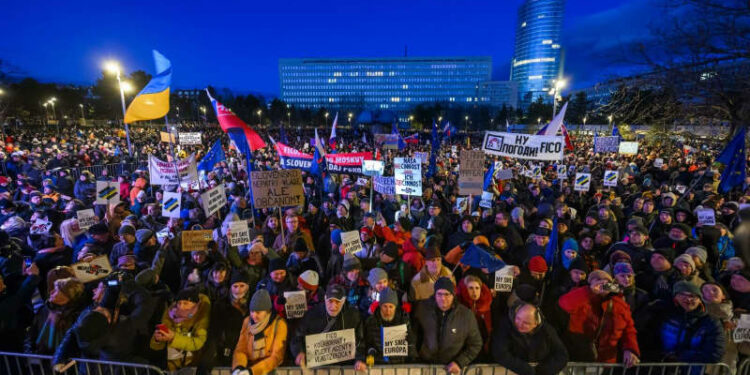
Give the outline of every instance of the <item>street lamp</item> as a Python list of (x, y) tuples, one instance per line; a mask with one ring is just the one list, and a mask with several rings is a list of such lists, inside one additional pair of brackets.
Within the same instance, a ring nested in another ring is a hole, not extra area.
[(47, 109), (49, 102), (45, 102), (43, 105), (43, 106), (45, 109), (45, 124), (49, 119), (49, 113)]
[(57, 99), (54, 97), (53, 96), (50, 100), (49, 98), (49, 102), (52, 107), (52, 114), (53, 120), (56, 120), (55, 102)]
[(79, 104), (80, 112), (81, 110), (82, 120), (82, 124), (85, 125), (86, 125), (85, 120), (86, 122), (84, 111), (84, 106), (83, 104)]
[(259, 120), (258, 119), (259, 123), (259, 127), (260, 126), (262, 118), (262, 110), (260, 109), (255, 113), (257, 113)]
[[(104, 63), (104, 69), (108, 72), (115, 75), (118, 82), (118, 86), (120, 93), (124, 127), (126, 131), (126, 137), (128, 148), (128, 152), (132, 157), (133, 153), (129, 131), (129, 127), (127, 123), (125, 123), (126, 108), (124, 94), (126, 87), (121, 79), (121, 68), (119, 63), (115, 61), (111, 60)], [(126, 83), (128, 91), (132, 90), (132, 86)]]
[(560, 90), (566, 86), (567, 82), (567, 81), (563, 79), (558, 79), (560, 80), (554, 80), (553, 83), (553, 87), (549, 92), (549, 94), (553, 96), (553, 109), (552, 118), (554, 118), (556, 114), (557, 101), (558, 95)]
[(540, 116), (537, 120), (538, 124), (539, 127), (541, 122), (541, 117)]
[(324, 114), (325, 118), (325, 127), (329, 126), (328, 125), (327, 120), (329, 116), (329, 113), (327, 112)]
[(348, 119), (349, 127), (351, 130), (351, 120), (353, 115), (352, 113), (348, 113)]
[[(586, 125), (587, 118), (585, 115), (582, 120), (583, 124), (583, 128), (584, 128), (583, 130), (585, 130), (585, 123)], [(579, 133), (580, 135), (580, 132)]]
[(291, 128), (291, 112), (287, 112), (288, 120), (289, 127)]

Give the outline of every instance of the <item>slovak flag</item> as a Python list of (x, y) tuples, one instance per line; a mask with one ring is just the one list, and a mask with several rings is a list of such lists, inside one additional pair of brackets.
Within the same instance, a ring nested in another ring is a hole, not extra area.
[(563, 123), (561, 126), (562, 135), (564, 136), (566, 145), (566, 149), (570, 151), (574, 150), (572, 143), (570, 139), (569, 134), (565, 125)]
[(418, 137), (418, 133), (415, 133), (411, 135), (403, 138), (403, 139), (406, 143), (413, 144), (418, 144), (419, 139)]
[(206, 89), (207, 94), (214, 108), (219, 123), (223, 131), (228, 134), (239, 150), (239, 151), (248, 155), (253, 151), (266, 147), (265, 141), (251, 128), (231, 111), (211, 96), (208, 90)]
[(329, 139), (329, 146), (334, 150), (336, 150), (336, 131), (338, 116), (338, 112), (337, 112), (333, 121), (332, 126), (332, 127)]

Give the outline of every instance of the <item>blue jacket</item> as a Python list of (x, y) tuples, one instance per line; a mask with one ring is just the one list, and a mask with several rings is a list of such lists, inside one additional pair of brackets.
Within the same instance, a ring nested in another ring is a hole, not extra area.
[(661, 355), (668, 361), (699, 363), (718, 363), (725, 351), (725, 337), (720, 322), (707, 314), (703, 305), (691, 312), (685, 312), (681, 307), (677, 306), (668, 314), (660, 327), (659, 334), (661, 346)]

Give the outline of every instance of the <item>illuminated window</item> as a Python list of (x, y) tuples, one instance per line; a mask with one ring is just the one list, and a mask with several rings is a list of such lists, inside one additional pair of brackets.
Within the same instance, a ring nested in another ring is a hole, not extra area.
[(545, 45), (552, 44), (553, 41), (549, 39), (544, 39), (546, 40), (542, 40), (542, 44)]
[(534, 76), (529, 76), (528, 79), (531, 80), (538, 80), (542, 79), (542, 75), (532, 75)]
[(559, 49), (560, 47), (560, 45), (558, 44), (552, 44), (551, 47), (553, 49)]
[(341, 77), (342, 75), (342, 73), (340, 72), (334, 72), (333, 76), (336, 77)]
[(408, 89), (408, 85), (407, 84), (403, 84), (405, 85), (402, 85), (402, 89)]
[(521, 25), (521, 27), (526, 27), (527, 23), (525, 22), (524, 21)]
[(514, 61), (513, 66), (515, 67), (532, 63), (547, 62), (555, 62), (555, 58), (554, 57), (551, 57), (547, 58), (541, 58), (527, 59), (518, 61)]

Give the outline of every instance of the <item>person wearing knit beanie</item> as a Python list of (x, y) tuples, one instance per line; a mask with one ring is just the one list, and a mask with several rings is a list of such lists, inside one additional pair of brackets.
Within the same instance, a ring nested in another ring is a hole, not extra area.
[(378, 301), (380, 305), (386, 304), (390, 304), (394, 306), (394, 307), (398, 307), (398, 297), (397, 293), (390, 288), (387, 288), (380, 292)]
[(545, 260), (542, 256), (534, 256), (529, 260), (528, 265), (528, 269), (531, 273), (532, 277), (536, 279), (540, 279), (544, 277), (544, 275), (548, 270), (548, 266)]
[(121, 225), (118, 231), (118, 235), (121, 239), (126, 235), (135, 236), (136, 232), (136, 230), (133, 226), (129, 225)]
[(589, 283), (594, 285), (597, 281), (604, 280), (611, 283), (613, 279), (611, 275), (605, 271), (601, 270), (596, 270), (592, 272), (591, 272), (589, 276)]
[(625, 262), (621, 262), (616, 264), (614, 268), (613, 273), (615, 277), (622, 274), (630, 275), (634, 275), (634, 271), (631, 264)]
[(154, 236), (154, 232), (148, 229), (140, 229), (135, 232), (135, 236), (138, 243), (142, 245), (145, 245), (149, 239), (150, 239)]
[(450, 278), (446, 277), (440, 277), (435, 281), (434, 288), (436, 295), (439, 290), (444, 290), (455, 296), (455, 286), (453, 282)]
[(372, 288), (379, 292), (383, 289), (388, 286), (388, 276), (385, 270), (381, 268), (372, 268), (369, 272), (367, 279), (371, 287)]
[(686, 277), (692, 275), (695, 270), (695, 264), (692, 257), (688, 254), (682, 254), (674, 260), (673, 264), (675, 268), (679, 269), (681, 274)]
[(696, 268), (701, 268), (707, 261), (708, 254), (704, 246), (695, 246), (688, 248), (684, 253), (692, 256), (696, 266)]
[(313, 292), (317, 291), (319, 284), (319, 276), (317, 272), (311, 270), (307, 270), (300, 275), (297, 280), (299, 288), (303, 290)]
[(344, 255), (343, 268), (344, 272), (349, 272), (355, 270), (361, 270), (362, 268), (360, 260), (355, 256), (348, 253)]
[(253, 295), (250, 301), (249, 308), (250, 312), (265, 311), (270, 312), (273, 308), (270, 296), (267, 290), (263, 289), (258, 289)]

